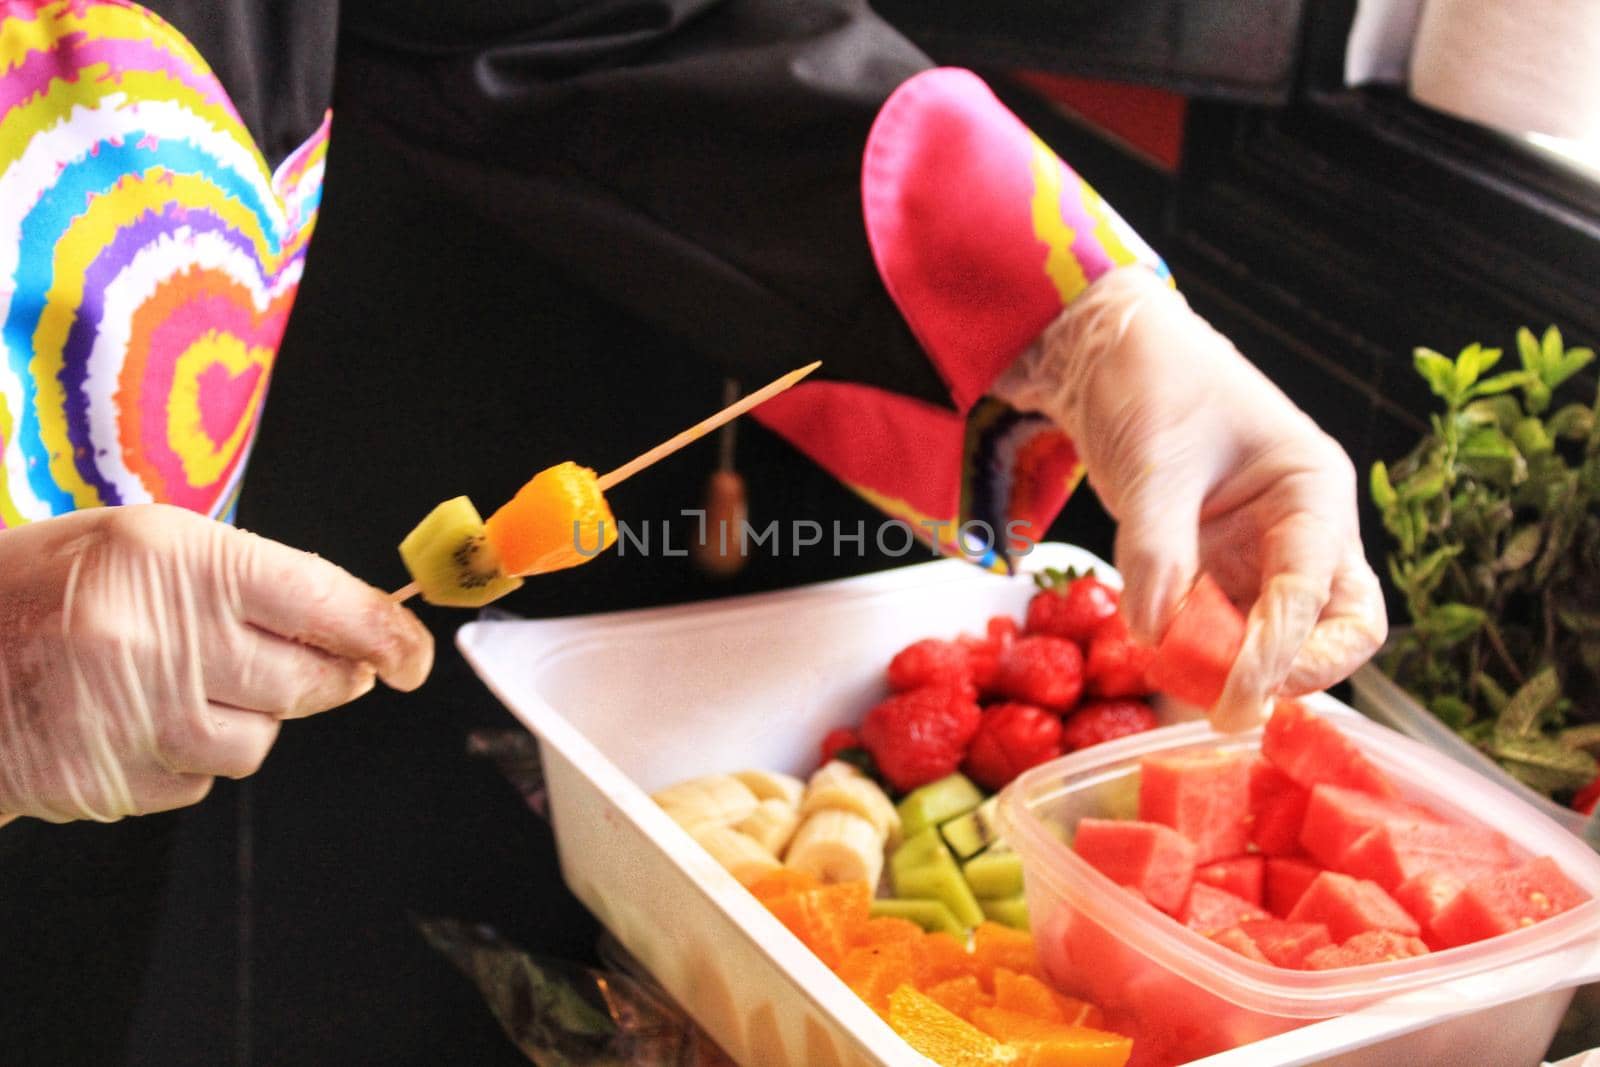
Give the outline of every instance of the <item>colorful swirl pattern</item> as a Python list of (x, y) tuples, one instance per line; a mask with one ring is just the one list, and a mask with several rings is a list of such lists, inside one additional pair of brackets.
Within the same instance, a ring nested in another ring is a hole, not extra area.
[(329, 121), (272, 174), (215, 75), (180, 33), (143, 8), (120, 0), (63, 0), (45, 4), (0, 0), (0, 528), (88, 506), (160, 501), (224, 519), (231, 515), (320, 200)]

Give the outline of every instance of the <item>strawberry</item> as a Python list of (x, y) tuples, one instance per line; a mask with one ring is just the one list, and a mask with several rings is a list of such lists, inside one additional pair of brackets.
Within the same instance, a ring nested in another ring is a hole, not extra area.
[(884, 778), (898, 791), (905, 792), (955, 772), (982, 717), (979, 708), (965, 691), (947, 686), (928, 686), (889, 697), (869, 711), (860, 730), (863, 746), (870, 752)]
[(957, 640), (967, 651), (972, 681), (980, 693), (992, 693), (996, 684), (1000, 656), (1018, 636), (1018, 626), (1014, 620), (1006, 616), (994, 616), (989, 620), (984, 638), (964, 634)]
[(1076, 576), (1070, 571), (1065, 574), (1051, 570), (1035, 577), (1040, 589), (1029, 602), (1025, 629), (1028, 634), (1045, 634), (1071, 640), (1085, 646), (1104, 623), (1116, 615), (1119, 597), (1118, 591), (1091, 575)]
[(1068, 710), (1078, 699), (1083, 689), (1083, 658), (1078, 646), (1069, 640), (1049, 635), (1031, 635), (1017, 639), (1000, 657), (994, 690), (1013, 700), (1034, 704), (1057, 711)]
[(836, 758), (841, 751), (862, 747), (862, 741), (857, 731), (849, 727), (841, 727), (827, 732), (821, 743), (821, 762), (825, 764)]
[(1063, 741), (1067, 751), (1075, 751), (1091, 745), (1151, 729), (1158, 725), (1154, 711), (1142, 701), (1127, 699), (1088, 701), (1064, 721)]
[(1600, 775), (1597, 775), (1591, 782), (1580, 790), (1574, 797), (1571, 805), (1574, 810), (1583, 814), (1593, 816), (1600, 801)]
[(905, 692), (926, 686), (954, 687), (969, 692), (975, 699), (976, 693), (970, 652), (966, 646), (958, 642), (930, 638), (917, 641), (898, 652), (892, 659), (888, 667), (888, 680), (891, 688), (897, 692)]
[(1094, 696), (1108, 698), (1141, 696), (1151, 691), (1145, 679), (1145, 671), (1154, 655), (1154, 650), (1133, 641), (1121, 616), (1117, 615), (1102, 626), (1089, 643), (1085, 672), (1087, 691)]
[(1000, 703), (986, 709), (977, 731), (968, 747), (964, 766), (965, 774), (989, 790), (998, 791), (1023, 771), (1062, 754), (1062, 724), (1056, 716), (1034, 705), (1019, 703)]

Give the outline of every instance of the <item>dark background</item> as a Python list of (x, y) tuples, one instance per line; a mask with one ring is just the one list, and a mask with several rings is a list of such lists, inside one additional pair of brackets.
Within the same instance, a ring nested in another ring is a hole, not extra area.
[[(1346, 92), (1337, 84), (1342, 41), (1354, 3), (1119, 1), (996, 5), (934, 0), (884, 0), (879, 4), (939, 59), (974, 66), (1167, 257), (1189, 299), (1350, 450), (1360, 469), (1409, 447), (1430, 405), (1408, 367), (1413, 344), (1451, 351), (1472, 339), (1509, 345), (1516, 326), (1558, 323), (1575, 342), (1600, 336), (1590, 285), (1600, 269), (1596, 194), (1501, 140), (1414, 107), (1395, 94)], [(0, 1039), (0, 1062), (188, 1064), (521, 1063), (471, 988), (411, 930), (412, 913), (488, 921), (535, 950), (582, 959), (592, 954), (595, 927), (560, 885), (547, 830), (492, 768), (463, 755), (469, 728), (511, 725), (448, 644), (463, 615), (422, 608), (439, 639), (439, 668), (416, 696), (372, 695), (347, 711), (292, 725), (256, 780), (224, 784), (197, 810), (109, 826), (13, 827), (0, 836), (0, 860), (49, 834), (48, 847), (91, 858), (103, 896), (84, 902), (78, 938), (31, 930), (26, 988), (0, 988), (0, 1000), (82, 1004), (80, 1018), (28, 1018)], [(241, 524), (331, 557), (380, 586), (404, 581), (393, 543), (435, 500), (465, 492), (481, 502), (507, 497), (531, 471), (566, 457), (604, 468), (716, 406), (721, 382), (709, 367), (561, 278), (412, 169), (372, 131), (336, 117), (323, 212), (240, 509)], [(817, 555), (758, 559), (732, 584), (706, 582), (681, 561), (625, 557), (530, 584), (505, 606), (532, 615), (598, 611), (790, 585), (902, 562)], [(1019, 67), (1148, 84), (1186, 97), (1179, 162), (1162, 163), (1091, 127), (1011, 77)], [(799, 517), (873, 520), (873, 512), (751, 422), (742, 425), (739, 449), (755, 522)], [(662, 517), (696, 504), (714, 452), (705, 442), (614, 494), (619, 514)], [(1051, 533), (1109, 556), (1111, 524), (1082, 490)], [(171, 873), (126, 859), (135, 840), (171, 854)], [(1376, 563), (1383, 543), (1369, 510), (1363, 518)], [(383, 451), (372, 448), (369, 426), (388, 426)]]

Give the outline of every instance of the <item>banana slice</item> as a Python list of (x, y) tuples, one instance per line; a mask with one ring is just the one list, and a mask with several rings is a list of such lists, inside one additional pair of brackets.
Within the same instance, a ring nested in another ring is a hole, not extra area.
[(823, 809), (808, 816), (795, 835), (785, 855), (784, 866), (810, 875), (827, 884), (849, 881), (865, 881), (874, 888), (878, 883), (884, 860), (883, 846), (877, 830), (866, 818), (852, 812), (835, 809)]
[(692, 836), (712, 857), (717, 863), (725, 868), (743, 885), (749, 885), (764, 875), (782, 866), (773, 854), (749, 836), (724, 825), (703, 825), (692, 831)]
[(781, 799), (771, 798), (760, 801), (754, 813), (734, 826), (736, 830), (749, 836), (776, 856), (780, 856), (800, 824), (801, 817), (795, 806)]
[(744, 770), (732, 775), (751, 790), (760, 801), (775, 799), (781, 800), (792, 807), (800, 803), (805, 785), (800, 779), (787, 774), (757, 770)]
[(864, 818), (872, 824), (878, 834), (880, 847), (892, 847), (899, 843), (901, 823), (897, 810), (883, 790), (854, 767), (841, 761), (832, 761), (816, 772), (807, 787), (800, 809), (802, 815), (807, 816), (819, 811), (834, 809), (851, 812)]
[(681, 826), (691, 831), (701, 826), (726, 826), (740, 822), (749, 817), (758, 807), (758, 798), (747, 786), (732, 776), (726, 774), (705, 776), (676, 784), (653, 795), (653, 799)]

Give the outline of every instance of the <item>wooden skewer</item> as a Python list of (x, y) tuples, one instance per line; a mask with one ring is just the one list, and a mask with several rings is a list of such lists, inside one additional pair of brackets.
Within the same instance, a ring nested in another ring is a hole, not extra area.
[(822, 364), (819, 360), (789, 373), (741, 399), (599, 478), (598, 485), (603, 492), (658, 461), (790, 388)]
[[(599, 478), (598, 487), (604, 492), (662, 459), (792, 387), (820, 366), (822, 361), (814, 361), (783, 376), (661, 443)], [(390, 601), (401, 603), (420, 592), (417, 582), (412, 582), (390, 594)]]

